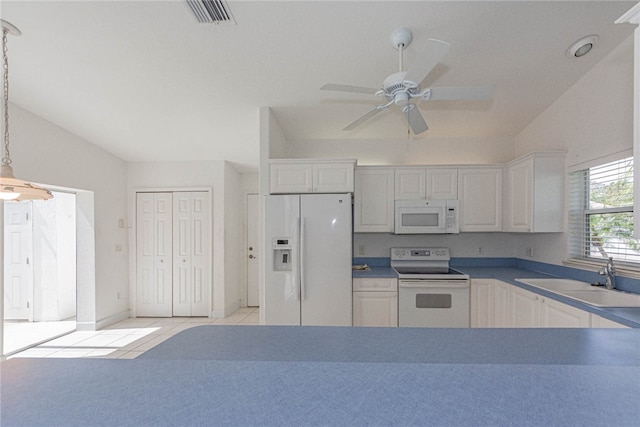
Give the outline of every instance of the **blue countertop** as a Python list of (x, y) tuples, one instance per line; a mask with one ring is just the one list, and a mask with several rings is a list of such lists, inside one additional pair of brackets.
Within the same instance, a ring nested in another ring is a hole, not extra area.
[(640, 417), (636, 396), (640, 395), (640, 329), (488, 329), (235, 326), (210, 325), (193, 328), (173, 336), (136, 359), (11, 359), (2, 363), (0, 424), (10, 426), (58, 425), (73, 426), (105, 426), (244, 425), (279, 426), (310, 425), (353, 426), (428, 426), (638, 426)]
[[(583, 281), (590, 282), (592, 273), (570, 268), (539, 263), (529, 262), (512, 262), (512, 259), (488, 259), (452, 259), (451, 266), (464, 273), (468, 274), (472, 279), (485, 278), (496, 279), (580, 309), (633, 328), (640, 328), (640, 308), (623, 308), (597, 307), (566, 297), (518, 282), (514, 279), (529, 278), (539, 278), (562, 277)], [(363, 271), (353, 271), (353, 278), (384, 278), (397, 277), (395, 271), (390, 267), (388, 258), (355, 258), (359, 264), (367, 264), (372, 269)]]
[(370, 266), (370, 270), (354, 270), (352, 276), (354, 278), (397, 278), (398, 276), (396, 272), (389, 266), (385, 267), (381, 266)]

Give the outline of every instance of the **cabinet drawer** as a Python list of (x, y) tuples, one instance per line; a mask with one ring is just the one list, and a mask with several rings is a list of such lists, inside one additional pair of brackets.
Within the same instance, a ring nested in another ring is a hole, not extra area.
[(397, 279), (393, 278), (357, 278), (353, 280), (353, 291), (367, 291), (371, 292), (382, 291), (397, 291)]

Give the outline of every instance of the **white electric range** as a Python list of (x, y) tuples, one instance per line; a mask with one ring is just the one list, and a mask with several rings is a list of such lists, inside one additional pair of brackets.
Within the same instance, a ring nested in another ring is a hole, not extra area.
[(470, 293), (469, 276), (450, 267), (450, 254), (448, 248), (391, 248), (391, 266), (399, 276), (398, 289), (398, 326), (419, 327), (470, 327), (469, 307)]

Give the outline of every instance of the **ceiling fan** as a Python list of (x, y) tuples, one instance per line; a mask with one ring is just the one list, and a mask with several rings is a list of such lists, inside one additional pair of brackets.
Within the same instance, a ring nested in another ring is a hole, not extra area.
[(400, 108), (414, 134), (419, 134), (429, 129), (424, 118), (413, 100), (481, 100), (492, 99), (495, 86), (440, 87), (428, 88), (421, 88), (420, 84), (434, 68), (451, 47), (449, 43), (435, 39), (430, 39), (417, 59), (407, 71), (403, 71), (403, 51), (412, 41), (412, 32), (407, 28), (398, 28), (391, 35), (391, 43), (399, 52), (399, 71), (388, 76), (384, 81), (381, 89), (357, 86), (336, 84), (325, 84), (319, 89), (324, 90), (376, 95), (384, 98), (385, 102), (377, 106), (342, 129), (348, 131), (354, 129), (394, 104)]

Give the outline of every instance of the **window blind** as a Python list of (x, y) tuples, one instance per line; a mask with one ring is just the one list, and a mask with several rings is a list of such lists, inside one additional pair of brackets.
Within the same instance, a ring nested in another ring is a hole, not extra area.
[(600, 259), (611, 257), (620, 261), (640, 263), (640, 250), (639, 241), (633, 238), (633, 157), (570, 173), (569, 180), (569, 257)]

